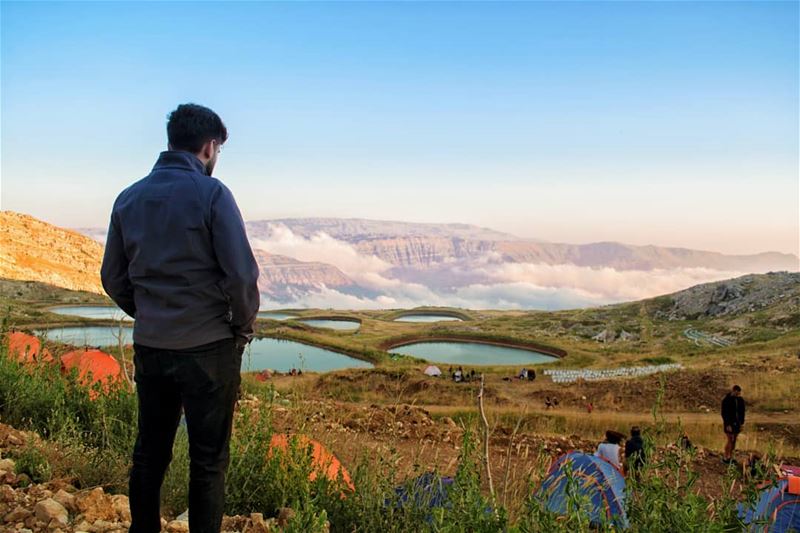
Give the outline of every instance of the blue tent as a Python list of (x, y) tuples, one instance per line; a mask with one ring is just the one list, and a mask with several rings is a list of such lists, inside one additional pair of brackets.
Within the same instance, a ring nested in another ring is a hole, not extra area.
[(785, 477), (762, 490), (755, 507), (747, 506), (743, 504), (739, 504), (739, 516), (746, 524), (745, 531), (750, 532), (779, 533), (786, 533), (792, 531), (800, 532), (800, 482), (800, 478), (795, 477), (795, 481), (790, 482), (790, 477)]
[(453, 483), (453, 478), (447, 477), (441, 477), (432, 472), (426, 472), (418, 477), (405, 483), (395, 489), (397, 500), (399, 506), (404, 506), (409, 503), (415, 507), (420, 508), (446, 507), (449, 503), (448, 490)]
[(612, 464), (600, 458), (577, 451), (571, 451), (558, 458), (553, 464), (535, 498), (543, 502), (548, 510), (559, 515), (565, 515), (568, 511), (578, 508), (589, 516), (592, 525), (613, 524), (618, 528), (625, 529), (630, 525), (625, 510), (625, 479), (621, 472)]

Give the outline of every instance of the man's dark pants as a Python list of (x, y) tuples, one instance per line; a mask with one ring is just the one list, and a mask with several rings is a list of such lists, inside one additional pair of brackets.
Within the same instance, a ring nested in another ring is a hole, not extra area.
[(225, 339), (186, 350), (166, 350), (134, 345), (135, 378), (138, 397), (138, 434), (134, 449), (129, 488), (132, 522), (130, 533), (156, 533), (160, 531), (160, 491), (166, 470), (171, 460), (173, 444), (182, 408), (186, 418), (189, 441), (190, 467), (189, 502), (189, 520), (192, 533), (219, 532), (223, 513), (225, 474), (229, 459), (229, 445), (234, 408), (239, 388), (242, 349), (235, 346), (234, 339)]

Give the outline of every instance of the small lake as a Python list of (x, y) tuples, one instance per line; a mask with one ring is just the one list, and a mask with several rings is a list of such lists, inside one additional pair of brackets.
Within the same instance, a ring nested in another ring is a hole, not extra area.
[(462, 319), (454, 316), (429, 314), (408, 314), (394, 319), (394, 321), (401, 322), (408, 322), (427, 323), (445, 321), (463, 321)]
[[(73, 345), (77, 347), (88, 346), (116, 346), (118, 343), (117, 337), (120, 332), (120, 328), (115, 326), (90, 326), (86, 327), (71, 327), (55, 328), (36, 331), (35, 334), (46, 337), (46, 339)], [(132, 328), (128, 327), (122, 327), (122, 332), (124, 344), (132, 344)]]
[(371, 363), (357, 359), (329, 350), (292, 341), (269, 338), (254, 339), (245, 351), (242, 360), (242, 371), (257, 371), (265, 369), (271, 369), (286, 373), (295, 367), (305, 371), (322, 372), (347, 368), (369, 368), (374, 367)]
[(117, 307), (111, 306), (90, 306), (62, 306), (48, 307), (48, 311), (62, 315), (82, 317), (83, 318), (96, 319), (133, 321), (133, 318), (129, 316)]
[(360, 329), (360, 323), (356, 321), (343, 319), (303, 319), (299, 321), (302, 322), (313, 327), (349, 331), (354, 331)]
[(286, 313), (271, 311), (259, 311), (257, 317), (260, 318), (276, 320), (285, 320), (293, 318), (296, 318), (296, 315)]
[(471, 342), (418, 342), (392, 348), (389, 352), (417, 357), (433, 362), (458, 365), (530, 365), (556, 361), (555, 357), (531, 350)]

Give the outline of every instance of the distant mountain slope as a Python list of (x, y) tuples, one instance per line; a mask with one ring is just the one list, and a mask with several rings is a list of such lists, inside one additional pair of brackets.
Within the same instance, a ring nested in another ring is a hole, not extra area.
[[(613, 268), (619, 270), (647, 270), (682, 268), (702, 268), (731, 272), (800, 271), (800, 259), (795, 255), (776, 252), (736, 255), (674, 247), (642, 246), (611, 242), (583, 244), (554, 243), (520, 239), (510, 234), (466, 224), (429, 224), (357, 219), (319, 218), (295, 218), (247, 221), (248, 235), (254, 241), (269, 240), (276, 226), (281, 225), (290, 229), (294, 234), (307, 238), (321, 232), (352, 245), (361, 255), (374, 256), (396, 267), (406, 270), (427, 270), (455, 262), (485, 261), (488, 257), (496, 262), (567, 265), (595, 268)], [(106, 230), (102, 228), (79, 228), (77, 231), (103, 242)]]
[(613, 242), (579, 245), (522, 241), (491, 241), (469, 240), (441, 237), (412, 236), (392, 239), (362, 239), (354, 243), (360, 253), (375, 256), (395, 266), (403, 268), (429, 269), (457, 260), (467, 261), (482, 259), (491, 256), (495, 262), (522, 263), (554, 265), (572, 265), (595, 268), (613, 268), (619, 270), (646, 270), (681, 268), (701, 268), (737, 272), (764, 272), (772, 270), (798, 270), (800, 266), (795, 255), (771, 252), (748, 255), (726, 255), (721, 253), (677, 248), (627, 245)]
[(107, 227), (76, 227), (76, 228), (72, 228), (72, 230), (91, 238), (104, 245), (107, 237)]
[(719, 270), (746, 272), (763, 272), (771, 270), (800, 270), (797, 256), (775, 252), (744, 255), (728, 255), (715, 252), (668, 247), (630, 245), (613, 242), (594, 243), (582, 245), (548, 243), (500, 242), (495, 245), (494, 250), (501, 253), (506, 260), (525, 263), (568, 264), (591, 267), (608, 267), (620, 270), (644, 270), (682, 268), (705, 268)]
[(579, 245), (525, 240), (489, 229), (463, 224), (423, 224), (355, 219), (297, 218), (253, 221), (247, 223), (249, 237), (254, 240), (268, 240), (276, 225), (284, 225), (297, 235), (307, 238), (321, 232), (352, 245), (363, 255), (373, 255), (394, 266), (404, 269), (428, 270), (457, 261), (468, 265), (473, 261), (487, 261), (555, 265), (572, 265), (595, 268), (613, 268), (619, 270), (648, 270), (682, 268), (703, 268), (732, 272), (760, 272), (784, 270), (793, 271), (800, 270), (800, 262), (795, 255), (773, 252), (745, 255), (728, 255), (715, 252), (669, 247), (629, 245), (615, 242), (604, 242)]
[(284, 256), (271, 254), (263, 250), (254, 250), (254, 254), (259, 265), (260, 274), (258, 283), (260, 292), (270, 298), (279, 302), (288, 302), (300, 297), (307, 293), (319, 290), (325, 287), (344, 292), (358, 291), (357, 284), (334, 266), (318, 262), (303, 262)]
[(0, 277), (17, 280), (42, 282), (64, 288), (99, 293), (103, 292), (99, 274), (103, 251), (103, 246), (94, 240), (79, 233), (54, 226), (30, 216), (9, 211), (0, 211)]
[(283, 224), (294, 233), (306, 237), (323, 232), (337, 239), (352, 243), (366, 239), (412, 237), (419, 237), (461, 239), (494, 241), (505, 240), (519, 240), (516, 236), (491, 229), (463, 223), (420, 223), (361, 219), (355, 218), (285, 218), (251, 221), (247, 222), (248, 231), (252, 234), (263, 233), (272, 224)]

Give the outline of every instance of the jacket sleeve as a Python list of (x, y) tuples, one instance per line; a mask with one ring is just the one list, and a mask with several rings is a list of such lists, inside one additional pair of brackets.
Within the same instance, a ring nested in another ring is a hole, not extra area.
[(739, 418), (740, 424), (744, 424), (745, 422), (745, 416), (746, 406), (745, 402), (742, 398), (740, 402), (739, 414)]
[(115, 216), (112, 211), (101, 269), (101, 280), (105, 291), (124, 312), (135, 318), (136, 311), (133, 286), (130, 280), (128, 272), (128, 259), (125, 253), (123, 242)]
[(243, 219), (233, 196), (228, 188), (222, 183), (212, 196), (211, 207), (211, 232), (213, 247), (219, 264), (224, 276), (220, 285), (229, 302), (231, 314), (231, 324), (234, 335), (250, 340), (253, 334), (253, 329), (260, 303), (260, 296), (257, 284), (259, 270), (247, 237)]
[(729, 423), (731, 418), (730, 413), (730, 409), (728, 405), (728, 396), (725, 396), (722, 401), (721, 406), (721, 416), (724, 422), (727, 426)]

